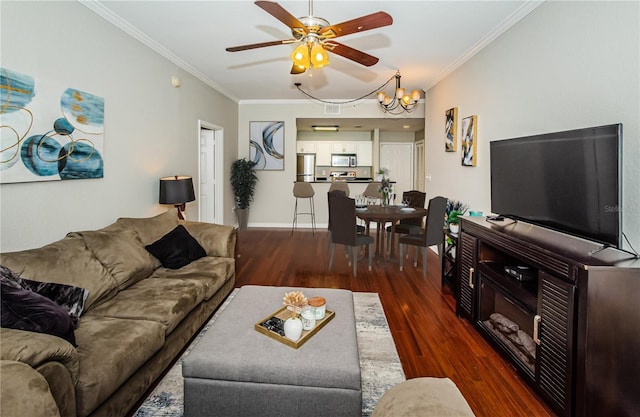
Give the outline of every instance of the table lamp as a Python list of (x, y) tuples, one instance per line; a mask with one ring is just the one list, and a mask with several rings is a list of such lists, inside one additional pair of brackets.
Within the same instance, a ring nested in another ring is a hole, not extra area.
[(184, 220), (182, 213), (185, 209), (186, 203), (196, 200), (193, 185), (192, 178), (188, 176), (173, 176), (160, 178), (160, 185), (159, 204), (172, 204), (178, 209), (178, 218)]

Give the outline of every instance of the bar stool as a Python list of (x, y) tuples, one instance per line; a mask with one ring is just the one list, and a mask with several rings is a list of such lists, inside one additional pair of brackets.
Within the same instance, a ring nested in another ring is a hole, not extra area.
[[(294, 230), (297, 226), (297, 221), (298, 215), (311, 215), (312, 231), (313, 235), (315, 235), (315, 221), (314, 198), (315, 193), (313, 188), (311, 184), (307, 182), (295, 182), (293, 189), (293, 194), (296, 199), (295, 204), (293, 221), (292, 228), (292, 235)], [(298, 212), (298, 199), (300, 198), (309, 199), (310, 212)]]
[(349, 193), (350, 193), (349, 187), (346, 181), (333, 181), (328, 191), (329, 192), (336, 190), (340, 190), (345, 192), (346, 196), (349, 197)]

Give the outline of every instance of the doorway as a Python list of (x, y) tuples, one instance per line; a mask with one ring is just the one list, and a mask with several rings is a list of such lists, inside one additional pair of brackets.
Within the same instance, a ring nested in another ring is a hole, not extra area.
[(424, 140), (420, 140), (415, 143), (415, 189), (420, 191), (425, 192), (425, 144)]
[(396, 196), (395, 202), (400, 203), (403, 191), (409, 191), (414, 189), (414, 159), (413, 155), (414, 143), (389, 143), (380, 143), (380, 167), (389, 169), (389, 178), (397, 183), (393, 186), (393, 191)]
[(199, 134), (199, 159), (198, 203), (199, 211), (198, 220), (203, 222), (223, 224), (223, 176), (223, 129), (219, 126), (199, 120), (198, 122)]

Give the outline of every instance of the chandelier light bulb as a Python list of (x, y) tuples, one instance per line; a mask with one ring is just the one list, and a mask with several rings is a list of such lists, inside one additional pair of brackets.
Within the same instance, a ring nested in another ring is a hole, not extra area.
[(396, 98), (401, 99), (404, 95), (404, 88), (397, 88), (396, 91)]
[(385, 92), (381, 91), (377, 93), (377, 100), (381, 103), (385, 100), (386, 94)]
[(411, 99), (415, 102), (417, 102), (420, 98), (421, 94), (421, 90), (413, 90), (411, 94)]
[(401, 99), (403, 106), (406, 106), (410, 104), (411, 102), (411, 98), (407, 95), (403, 95)]

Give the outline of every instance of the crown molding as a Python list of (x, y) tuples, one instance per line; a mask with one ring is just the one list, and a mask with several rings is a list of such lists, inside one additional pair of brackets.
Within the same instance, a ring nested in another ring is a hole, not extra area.
[(179, 67), (183, 69), (228, 98), (238, 103), (238, 98), (209, 78), (192, 66), (168, 50), (140, 31), (128, 22), (114, 13), (97, 0), (77, 0), (83, 5), (121, 30), (150, 48)]
[(538, 7), (546, 1), (544, 0), (527, 0), (524, 4), (510, 15), (488, 34), (446, 68), (430, 81), (424, 89), (425, 91), (434, 86), (445, 78), (500, 36)]

